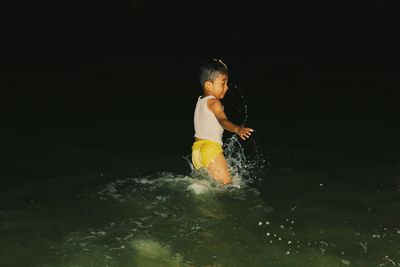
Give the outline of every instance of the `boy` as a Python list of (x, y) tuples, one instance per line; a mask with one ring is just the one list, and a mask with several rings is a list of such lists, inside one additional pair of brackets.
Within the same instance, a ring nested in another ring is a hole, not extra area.
[(210, 176), (222, 184), (231, 184), (232, 182), (226, 159), (225, 159), (222, 148), (222, 137), (224, 129), (239, 135), (243, 140), (250, 137), (253, 129), (239, 126), (228, 120), (220, 101), (224, 96), (228, 89), (228, 78), (227, 65), (220, 60), (214, 59), (202, 65), (200, 69), (200, 81), (203, 91), (203, 95), (198, 98), (194, 114), (195, 141), (192, 147), (192, 161), (195, 169), (205, 168)]

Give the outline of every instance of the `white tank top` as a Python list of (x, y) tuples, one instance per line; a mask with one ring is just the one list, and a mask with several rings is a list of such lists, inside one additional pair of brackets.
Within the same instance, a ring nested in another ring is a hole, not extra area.
[(201, 139), (205, 139), (210, 140), (223, 144), (222, 137), (224, 129), (219, 123), (213, 112), (208, 108), (207, 101), (212, 98), (216, 98), (213, 96), (207, 96), (203, 98), (199, 97), (196, 106), (194, 114), (194, 119), (195, 137)]

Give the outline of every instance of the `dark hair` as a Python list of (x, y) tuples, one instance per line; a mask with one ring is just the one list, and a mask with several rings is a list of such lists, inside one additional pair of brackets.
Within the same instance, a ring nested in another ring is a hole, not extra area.
[(204, 84), (207, 80), (212, 81), (216, 78), (221, 74), (228, 74), (227, 67), (225, 63), (222, 60), (218, 59), (212, 59), (202, 64), (200, 68), (200, 83), (203, 88)]

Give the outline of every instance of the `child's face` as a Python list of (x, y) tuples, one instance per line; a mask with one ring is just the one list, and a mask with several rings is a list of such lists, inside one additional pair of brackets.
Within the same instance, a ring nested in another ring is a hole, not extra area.
[(215, 81), (210, 81), (210, 86), (208, 86), (208, 89), (209, 93), (216, 97), (216, 98), (221, 99), (224, 97), (228, 89), (228, 84), (227, 86), (228, 80), (228, 76), (225, 74), (220, 74), (213, 80)]

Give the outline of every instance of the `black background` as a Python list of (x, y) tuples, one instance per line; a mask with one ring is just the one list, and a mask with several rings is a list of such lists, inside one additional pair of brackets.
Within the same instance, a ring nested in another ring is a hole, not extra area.
[(29, 2), (16, 2), (2, 8), (6, 27), (2, 35), (1, 86), (5, 93), (2, 103), (9, 122), (34, 119), (51, 121), (89, 117), (95, 120), (114, 110), (124, 109), (132, 113), (140, 112), (141, 117), (168, 116), (170, 112), (192, 115), (193, 98), (201, 92), (197, 82), (197, 69), (202, 60), (212, 57), (223, 58), (230, 68), (231, 89), (235, 84), (241, 88), (256, 115), (267, 107), (288, 111), (309, 110), (320, 112), (330, 109), (352, 113), (356, 107), (362, 114), (382, 113), (385, 119), (391, 117), (396, 110), (398, 79), (398, 51), (396, 15), (397, 8), (384, 1), (284, 1), (246, 1), (240, 2), (218, 1), (74, 1), (69, 3)]

